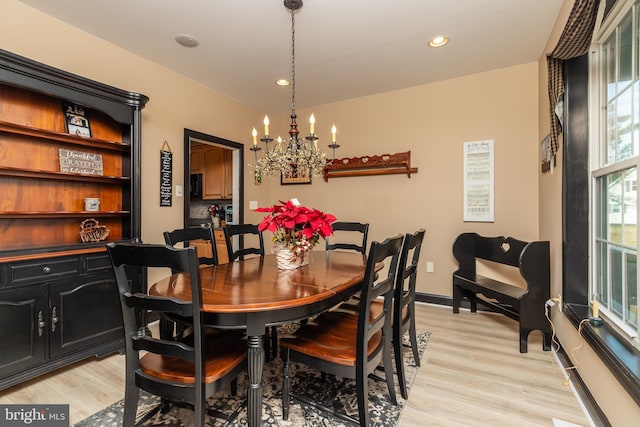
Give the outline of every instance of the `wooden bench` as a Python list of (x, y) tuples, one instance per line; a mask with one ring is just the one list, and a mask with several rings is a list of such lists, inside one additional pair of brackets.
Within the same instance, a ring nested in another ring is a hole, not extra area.
[[(520, 353), (526, 353), (528, 336), (531, 331), (540, 330), (543, 335), (543, 350), (548, 351), (551, 345), (551, 326), (545, 315), (545, 304), (550, 298), (550, 266), (549, 241), (524, 242), (510, 237), (484, 237), (474, 233), (463, 233), (456, 238), (453, 247), (453, 254), (460, 266), (453, 274), (453, 313), (459, 313), (460, 303), (463, 298), (469, 298), (472, 312), (476, 312), (478, 302), (491, 309), (519, 321), (520, 343)], [(526, 283), (526, 288), (492, 279), (476, 273), (476, 258), (519, 268), (519, 272)]]

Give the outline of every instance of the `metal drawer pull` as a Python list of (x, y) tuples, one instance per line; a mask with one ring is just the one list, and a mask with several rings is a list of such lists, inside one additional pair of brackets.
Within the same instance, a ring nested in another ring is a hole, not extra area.
[(42, 311), (39, 311), (38, 314), (38, 335), (41, 337), (43, 333), (44, 328), (46, 325), (46, 324), (43, 320), (43, 315)]
[(52, 332), (55, 332), (56, 326), (57, 322), (58, 324), (59, 319), (57, 316), (56, 311), (56, 307), (53, 307), (52, 312), (52, 316), (51, 320), (52, 324), (51, 329)]
[(51, 268), (48, 266), (44, 266), (43, 269), (42, 269), (45, 274), (49, 274), (51, 272)]

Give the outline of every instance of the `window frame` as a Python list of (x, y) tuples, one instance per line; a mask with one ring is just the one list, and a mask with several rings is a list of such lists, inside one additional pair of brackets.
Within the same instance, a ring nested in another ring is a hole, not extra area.
[[(564, 122), (562, 131), (562, 291), (563, 303), (562, 312), (578, 331), (580, 321), (589, 317), (589, 255), (590, 241), (589, 216), (590, 212), (589, 195), (590, 188), (589, 137), (590, 132), (596, 131), (592, 117), (593, 113), (589, 107), (589, 81), (590, 71), (589, 53), (563, 62), (564, 88)], [(582, 335), (587, 343), (637, 404), (640, 405), (640, 351), (628, 343), (606, 319), (601, 327), (595, 327), (588, 323), (581, 329)], [(613, 5), (613, 0), (606, 0), (605, 16)]]
[[(589, 297), (598, 294), (598, 280), (600, 261), (598, 247), (601, 242), (607, 247), (618, 246), (626, 253), (625, 245), (614, 242), (606, 236), (600, 236), (599, 229), (602, 225), (601, 204), (598, 180), (634, 168), (640, 171), (640, 154), (636, 146), (635, 154), (622, 160), (614, 160), (610, 163), (608, 146), (606, 106), (612, 101), (619, 100), (625, 89), (631, 91), (631, 96), (640, 83), (639, 53), (640, 49), (640, 1), (636, 0), (618, 1), (600, 27), (594, 34), (589, 63), (589, 118), (591, 133), (589, 144), (589, 207), (590, 234), (589, 259), (593, 260), (589, 267)], [(607, 85), (611, 78), (604, 83), (603, 68), (607, 67), (607, 71), (614, 71), (616, 86), (619, 81), (620, 52), (619, 37), (615, 46), (614, 70), (601, 63), (611, 51), (606, 44), (624, 21), (631, 19), (632, 38), (631, 81), (624, 89), (616, 88), (614, 95), (610, 97)], [(624, 323), (624, 315), (619, 315), (607, 308), (608, 300), (604, 301), (600, 294), (598, 300), (602, 303), (600, 313), (624, 340), (635, 347), (640, 349), (639, 332), (640, 316), (636, 316), (636, 324), (635, 328)], [(622, 311), (626, 310), (625, 295), (628, 291), (626, 280), (623, 288)], [(639, 233), (637, 228), (635, 251), (636, 261), (640, 254), (638, 249)], [(607, 254), (607, 274), (611, 274), (611, 260)], [(640, 224), (640, 211), (636, 211), (636, 224)], [(640, 100), (636, 99), (634, 107), (640, 109)], [(630, 137), (632, 147), (634, 136), (632, 130)], [(636, 204), (640, 197), (636, 187)], [(632, 109), (632, 121), (637, 118)], [(636, 270), (636, 285), (640, 273)], [(611, 281), (607, 279), (607, 284), (611, 286)], [(607, 204), (607, 212), (611, 205)], [(593, 298), (587, 298), (589, 303)]]

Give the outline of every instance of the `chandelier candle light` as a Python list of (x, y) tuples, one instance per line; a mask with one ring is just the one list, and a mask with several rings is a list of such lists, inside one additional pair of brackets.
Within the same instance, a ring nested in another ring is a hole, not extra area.
[[(309, 176), (320, 176), (327, 163), (326, 154), (320, 151), (317, 144), (318, 138), (315, 134), (315, 118), (312, 113), (309, 120), (310, 126), (309, 136), (302, 138), (298, 137), (299, 132), (297, 127), (295, 105), (295, 12), (301, 8), (303, 4), (302, 0), (284, 0), (284, 5), (291, 13), (291, 46), (292, 58), (291, 67), (292, 103), (291, 121), (289, 133), (290, 138), (285, 141), (278, 137), (277, 142), (270, 148), (269, 143), (274, 142), (269, 133), (269, 118), (265, 114), (264, 123), (264, 136), (259, 140), (265, 144), (265, 152), (263, 157), (258, 160), (258, 151), (262, 151), (257, 142), (257, 132), (254, 126), (252, 132), (253, 144), (250, 150), (254, 152), (255, 162), (252, 166), (254, 176), (259, 182), (263, 176), (284, 175), (290, 174), (295, 170), (308, 171)], [(335, 158), (335, 151), (339, 146), (336, 142), (336, 128), (334, 123), (332, 130), (332, 137), (330, 147), (333, 151), (333, 158)]]

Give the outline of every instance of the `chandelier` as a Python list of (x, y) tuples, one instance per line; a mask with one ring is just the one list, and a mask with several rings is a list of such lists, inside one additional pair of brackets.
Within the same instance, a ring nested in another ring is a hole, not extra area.
[[(288, 140), (282, 140), (279, 136), (276, 141), (270, 137), (268, 115), (264, 119), (264, 136), (259, 140), (265, 144), (265, 149), (263, 158), (258, 158), (258, 152), (263, 149), (258, 146), (256, 128), (252, 129), (253, 146), (249, 149), (254, 152), (255, 162), (252, 166), (254, 177), (260, 181), (265, 176), (297, 174), (312, 176), (322, 175), (323, 170), (327, 163), (326, 154), (318, 150), (318, 138), (315, 133), (315, 119), (312, 113), (309, 121), (310, 125), (308, 137), (299, 137), (299, 132), (297, 127), (295, 105), (295, 12), (303, 6), (303, 0), (284, 0), (284, 6), (291, 12), (291, 83), (292, 89), (291, 112), (291, 121)], [(331, 142), (328, 146), (333, 149), (333, 158), (335, 158), (335, 149), (339, 147), (336, 143), (336, 128), (333, 124)]]

